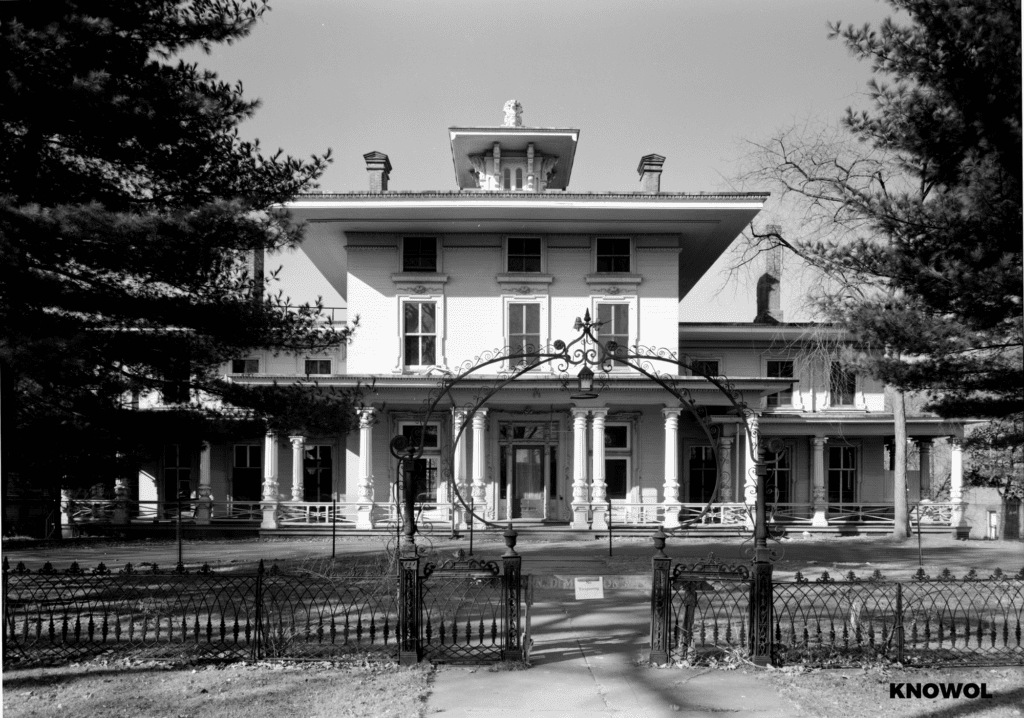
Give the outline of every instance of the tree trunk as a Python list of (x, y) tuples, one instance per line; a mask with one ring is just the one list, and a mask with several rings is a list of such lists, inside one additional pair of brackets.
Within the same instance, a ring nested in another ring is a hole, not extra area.
[(894, 387), (886, 385), (885, 392), (893, 411), (894, 431), (894, 523), (892, 537), (896, 541), (906, 540), (909, 536), (909, 522), (907, 474), (907, 432), (904, 393)]

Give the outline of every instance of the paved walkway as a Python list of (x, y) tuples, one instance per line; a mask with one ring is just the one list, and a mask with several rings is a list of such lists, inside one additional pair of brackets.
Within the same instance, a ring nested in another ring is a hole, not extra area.
[(536, 591), (531, 624), (534, 642), (530, 669), (492, 671), (485, 667), (439, 666), (424, 715), (448, 718), (514, 717), (589, 718), (642, 718), (723, 716), (774, 718), (805, 715), (752, 672), (757, 669), (726, 671), (703, 669), (659, 669), (646, 666), (649, 647), (649, 592), (635, 589), (605, 589), (605, 599), (576, 601), (570, 589), (543, 589)]

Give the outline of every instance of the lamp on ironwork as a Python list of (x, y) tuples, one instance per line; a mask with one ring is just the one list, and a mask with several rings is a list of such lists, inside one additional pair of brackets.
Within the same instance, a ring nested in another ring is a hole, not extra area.
[(570, 396), (571, 399), (590, 399), (597, 398), (597, 394), (592, 392), (593, 386), (594, 373), (588, 366), (584, 366), (577, 375), (579, 393)]

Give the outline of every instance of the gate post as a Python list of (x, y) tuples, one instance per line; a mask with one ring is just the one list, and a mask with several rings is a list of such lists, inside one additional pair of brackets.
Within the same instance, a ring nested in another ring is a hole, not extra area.
[(520, 600), (521, 584), (521, 569), (522, 557), (515, 552), (517, 534), (509, 523), (508, 529), (503, 533), (507, 547), (502, 556), (503, 570), (502, 584), (504, 605), (503, 661), (518, 661), (523, 659), (523, 650), (521, 632)]
[(755, 561), (751, 578), (749, 606), (749, 648), (751, 660), (756, 666), (768, 666), (771, 662), (773, 638), (772, 625), (773, 599), (773, 585), (772, 578), (773, 566), (770, 562)]
[(649, 660), (653, 664), (664, 664), (669, 662), (670, 654), (671, 581), (670, 577), (672, 560), (664, 554), (665, 538), (664, 533), (660, 527), (653, 536), (657, 553), (652, 560), (653, 569), (651, 603), (651, 650)]
[(420, 619), (422, 607), (421, 586), (419, 574), (419, 556), (415, 554), (400, 557), (399, 596), (400, 611), (399, 622), (400, 646), (399, 665), (410, 665), (420, 662)]

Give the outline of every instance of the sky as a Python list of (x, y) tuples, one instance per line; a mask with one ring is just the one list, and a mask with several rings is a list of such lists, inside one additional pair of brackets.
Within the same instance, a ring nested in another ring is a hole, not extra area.
[[(875, 0), (517, 0), (434, 0), (430, 1), (278, 0), (246, 40), (185, 56), (230, 82), (242, 81), (246, 96), (263, 102), (255, 116), (239, 128), (245, 139), (259, 138), (263, 149), (303, 157), (331, 150), (334, 161), (319, 182), (326, 191), (364, 190), (369, 185), (362, 155), (374, 149), (388, 154), (392, 165), (389, 190), (456, 190), (447, 127), (501, 124), (505, 100), (521, 101), (525, 126), (579, 128), (580, 135), (569, 191), (638, 191), (637, 163), (645, 153), (664, 154), (663, 192), (730, 191), (745, 142), (763, 139), (777, 129), (811, 118), (835, 124), (849, 106), (865, 107), (870, 66), (851, 57), (840, 40), (828, 39), (828, 22), (877, 25), (893, 8)], [(753, 316), (753, 269), (731, 279), (724, 274), (729, 255), (715, 265), (681, 305), (689, 318), (706, 321), (750, 321)], [(322, 297), (329, 306), (344, 303), (301, 252), (270, 258), (267, 268), (282, 264), (282, 288), (298, 302)], [(804, 286), (795, 280), (782, 285), (786, 320), (798, 319)]]

